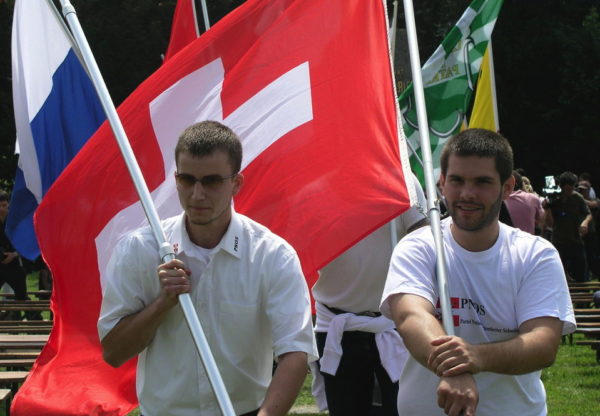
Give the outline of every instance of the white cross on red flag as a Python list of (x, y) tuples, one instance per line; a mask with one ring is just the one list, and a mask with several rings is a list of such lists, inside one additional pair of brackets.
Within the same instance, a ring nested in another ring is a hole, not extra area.
[[(405, 180), (409, 167), (406, 156), (396, 101), (388, 44), (384, 1), (346, 0), (249, 0), (169, 60), (149, 78), (117, 109), (162, 219), (182, 211), (175, 194), (173, 149), (180, 132), (194, 122), (209, 119), (223, 121), (242, 138), (244, 186), (234, 201), (236, 210), (263, 224), (290, 242), (299, 254), (306, 277), (314, 275), (315, 271), (366, 235), (406, 210), (410, 203)], [(135, 359), (116, 370), (103, 363), (96, 326), (101, 300), (101, 279), (119, 277), (100, 277), (117, 238), (145, 223), (132, 183), (109, 126), (105, 123), (75, 158), (46, 195), (35, 217), (39, 245), (55, 277), (53, 298), (54, 330), (35, 367), (13, 402), (12, 415), (125, 415), (135, 407)]]

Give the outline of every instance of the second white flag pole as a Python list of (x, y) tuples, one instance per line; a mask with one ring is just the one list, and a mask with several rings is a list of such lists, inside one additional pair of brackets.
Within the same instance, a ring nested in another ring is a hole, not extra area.
[(454, 335), (454, 328), (451, 310), (447, 279), (445, 255), (443, 248), (443, 241), (441, 231), (441, 218), (436, 185), (433, 172), (433, 166), (428, 123), (424, 93), (420, 59), (412, 0), (403, 0), (409, 48), (412, 77), (417, 111), (420, 140), (420, 146), (422, 150), (423, 168), (425, 177), (428, 214), (435, 243), (436, 253), (436, 272), (438, 284), (438, 290), (444, 330), (449, 335)]

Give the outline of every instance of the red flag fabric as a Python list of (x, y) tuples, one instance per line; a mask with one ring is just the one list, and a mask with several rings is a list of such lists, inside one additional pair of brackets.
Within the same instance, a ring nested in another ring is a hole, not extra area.
[(172, 24), (170, 41), (164, 60), (165, 62), (186, 46), (193, 41), (200, 35), (198, 27), (194, 0), (178, 0), (175, 10)]
[[(240, 136), (244, 149), (243, 170), (245, 185), (234, 201), (236, 210), (264, 224), (290, 242), (299, 254), (306, 276), (314, 276), (316, 270), (359, 240), (409, 207), (409, 196), (404, 179), (409, 169), (401, 132), (389, 54), (384, 1), (344, 0), (249, 0), (167, 62), (147, 80), (120, 106), (119, 113), (161, 218), (181, 212), (172, 178), (175, 169), (173, 150), (180, 131), (196, 121), (211, 119), (224, 122)], [(37, 212), (35, 222), (41, 249), (55, 279), (52, 306), (56, 322), (48, 343), (28, 378), (12, 402), (12, 415), (122, 415), (136, 407), (135, 386), (135, 359), (116, 370), (103, 363), (96, 326), (101, 300), (101, 280), (120, 277), (102, 274), (117, 238), (144, 223), (143, 212), (111, 131), (106, 122), (84, 147), (47, 194)]]

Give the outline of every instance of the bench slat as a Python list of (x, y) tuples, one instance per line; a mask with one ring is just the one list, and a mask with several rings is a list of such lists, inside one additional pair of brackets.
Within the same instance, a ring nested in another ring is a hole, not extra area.
[(25, 380), (29, 373), (28, 371), (0, 371), (0, 385), (4, 385), (12, 383), (19, 383)]
[(35, 363), (35, 359), (0, 359), (0, 367), (31, 367)]
[(4, 402), (6, 400), (11, 396), (12, 392), (10, 389), (0, 389), (0, 402)]

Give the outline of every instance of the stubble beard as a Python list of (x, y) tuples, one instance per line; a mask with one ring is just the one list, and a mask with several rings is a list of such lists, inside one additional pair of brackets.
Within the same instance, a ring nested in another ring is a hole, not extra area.
[(491, 224), (498, 219), (501, 206), (502, 202), (502, 192), (492, 206), (489, 209), (488, 213), (483, 216), (480, 220), (471, 226), (468, 226), (461, 221), (455, 214), (455, 210), (453, 206), (449, 211), (453, 221), (453, 225), (465, 231), (475, 232), (485, 228)]

